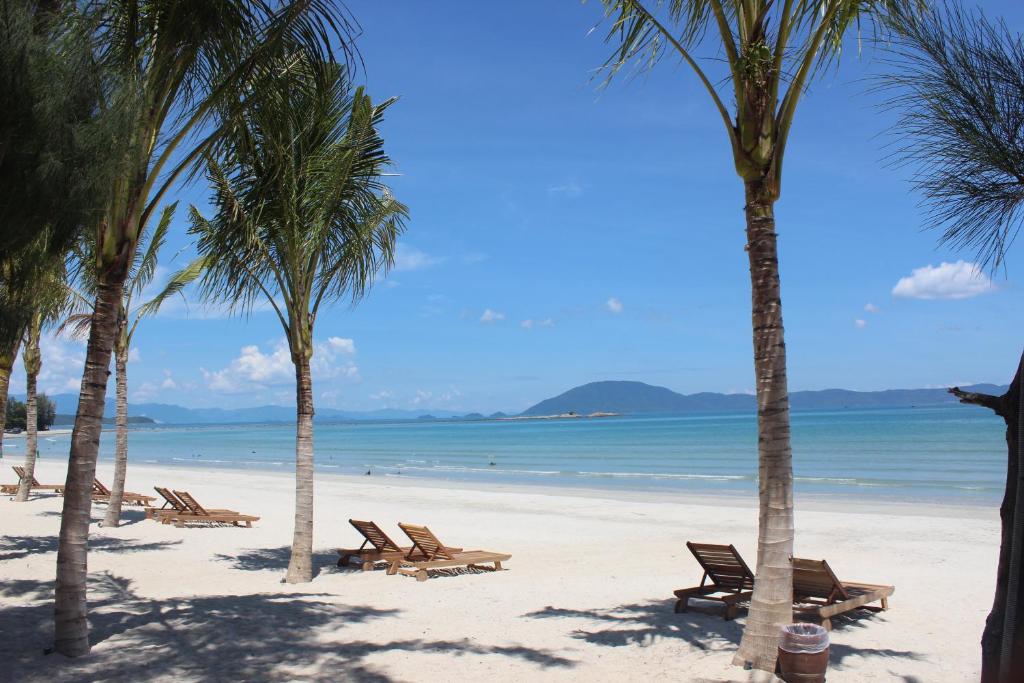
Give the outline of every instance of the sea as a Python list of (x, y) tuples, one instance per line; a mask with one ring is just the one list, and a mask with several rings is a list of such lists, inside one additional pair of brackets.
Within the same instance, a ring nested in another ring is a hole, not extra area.
[[(424, 479), (453, 482), (649, 491), (754, 494), (757, 489), (757, 450), (756, 417), (749, 413), (730, 413), (531, 420), (442, 420), (319, 422), (315, 425), (315, 461), (319, 472), (387, 478)], [(792, 430), (796, 495), (820, 495), (987, 505), (1000, 501), (1005, 482), (1006, 452), (1004, 423), (990, 412), (977, 407), (956, 405), (930, 408), (793, 412)], [(130, 462), (194, 468), (233, 468), (289, 472), (294, 470), (294, 425), (264, 424), (132, 426), (129, 437)], [(67, 458), (70, 435), (41, 435), (39, 454), (44, 460)], [(5, 439), (5, 463), (16, 464), (23, 457), (24, 439)], [(114, 433), (107, 431), (101, 436), (101, 462), (113, 459)]]

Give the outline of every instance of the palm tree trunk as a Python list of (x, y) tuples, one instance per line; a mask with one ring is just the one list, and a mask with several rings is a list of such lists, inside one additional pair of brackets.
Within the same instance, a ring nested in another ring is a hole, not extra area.
[(11, 374), (21, 341), (19, 334), (19, 338), (5, 349), (0, 352), (0, 460), (3, 456), (3, 436), (6, 423), (6, 409), (8, 398), (9, 383)]
[(774, 672), (780, 627), (792, 621), (792, 558), (794, 533), (792, 459), (786, 360), (773, 199), (763, 181), (748, 181), (746, 185), (746, 231), (752, 290), (752, 317), (758, 417), (759, 481), (759, 527), (756, 578), (748, 618), (734, 663)]
[(89, 653), (86, 588), (88, 537), (91, 518), (91, 495), (103, 418), (110, 362), (115, 338), (123, 286), (123, 276), (100, 284), (94, 309), (79, 400), (72, 437), (59, 540), (55, 594), (55, 650), (67, 656), (79, 656)]
[(292, 549), (286, 577), (286, 583), (299, 583), (312, 581), (313, 495), (313, 420), (314, 412), (310, 360), (304, 353), (292, 355), (296, 371), (297, 389), (296, 490), (295, 522)]
[[(110, 498), (102, 525), (106, 527), (119, 527), (126, 474), (128, 452), (127, 443), (127, 378), (126, 374), (127, 348), (118, 341), (115, 345), (116, 409), (115, 423), (116, 427), (115, 458), (115, 466)], [(123, 332), (119, 329), (119, 335)], [(121, 325), (125, 324), (122, 320)]]
[(34, 324), (29, 333), (29, 339), (23, 352), (26, 375), (26, 435), (24, 471), (26, 475), (21, 479), (15, 500), (21, 502), (27, 501), (30, 491), (31, 483), (34, 477), (38, 441), (37, 402), (37, 379), (41, 366), (39, 343), (39, 329)]

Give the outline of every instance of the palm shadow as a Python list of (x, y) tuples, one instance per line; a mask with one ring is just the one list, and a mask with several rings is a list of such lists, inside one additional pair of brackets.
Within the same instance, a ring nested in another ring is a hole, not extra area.
[[(199, 596), (152, 600), (136, 595), (129, 580), (109, 574), (98, 574), (90, 579), (90, 615), (92, 654), (83, 658), (42, 657), (43, 650), (52, 642), (52, 604), (46, 602), (24, 606), (0, 606), (0, 630), (12, 636), (0, 641), (0, 659), (15, 680), (108, 681), (137, 681), (141, 671), (146, 679), (163, 678), (211, 683), (226, 680), (283, 680), (384, 682), (394, 680), (374, 663), (380, 653), (393, 652), (442, 654), (455, 657), (497, 655), (549, 667), (568, 668), (576, 663), (545, 650), (514, 645), (490, 646), (469, 640), (383, 639), (339, 642), (330, 638), (359, 624), (402, 617), (402, 610), (373, 608), (365, 605), (340, 605), (324, 601), (324, 595), (303, 593)], [(45, 594), (52, 589), (52, 582), (17, 587), (21, 595)]]
[[(258, 548), (248, 549), (235, 554), (215, 554), (213, 559), (231, 563), (234, 568), (245, 571), (255, 571), (272, 570), (283, 571), (287, 570), (291, 554), (291, 546), (283, 546), (274, 548)], [(312, 563), (314, 577), (328, 569), (337, 567), (338, 556), (336, 552), (323, 549), (313, 551)]]
[[(695, 602), (686, 613), (673, 613), (674, 600), (652, 600), (646, 602), (627, 604), (609, 608), (597, 608), (584, 610), (549, 607), (523, 615), (528, 618), (573, 620), (582, 624), (572, 630), (571, 637), (596, 645), (611, 647), (634, 645), (646, 646), (661, 638), (678, 639), (701, 651), (710, 651), (734, 648), (740, 643), (744, 622), (723, 620), (720, 606), (706, 607), (704, 602)], [(833, 642), (830, 647), (830, 663), (839, 666), (849, 656), (877, 657), (918, 661), (924, 659), (924, 655), (912, 651), (883, 648), (862, 648)], [(833, 630), (841, 632), (850, 628), (866, 628), (871, 622), (859, 614), (852, 613), (833, 618)]]
[[(59, 536), (0, 536), (0, 561), (20, 559), (32, 555), (58, 551)], [(89, 539), (89, 551), (117, 553), (154, 551), (181, 544), (181, 540), (142, 543), (134, 540), (92, 535)]]

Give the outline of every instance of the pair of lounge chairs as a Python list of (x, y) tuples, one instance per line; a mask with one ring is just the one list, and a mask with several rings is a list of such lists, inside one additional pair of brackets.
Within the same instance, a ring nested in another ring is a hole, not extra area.
[(412, 546), (402, 547), (391, 540), (383, 530), (373, 522), (349, 519), (350, 524), (366, 539), (358, 549), (338, 549), (339, 557), (338, 566), (347, 566), (352, 559), (358, 559), (363, 571), (371, 570), (376, 562), (383, 561), (388, 563), (387, 575), (401, 574), (415, 577), (419, 581), (427, 581), (428, 570), (464, 566), (476, 569), (498, 571), (502, 569), (501, 562), (510, 559), (510, 554), (479, 550), (466, 551), (461, 548), (445, 546), (427, 527), (402, 523), (398, 525), (412, 542)]
[[(795, 611), (818, 617), (823, 627), (830, 631), (832, 617), (857, 609), (880, 611), (888, 609), (888, 597), (894, 593), (894, 586), (846, 582), (840, 581), (825, 560), (792, 558), (794, 606)], [(725, 617), (729, 621), (737, 615), (739, 602), (750, 600), (755, 577), (733, 545), (700, 544), (688, 542), (687, 546), (704, 571), (700, 586), (677, 590), (673, 593), (678, 598), (675, 608), (676, 613), (687, 611), (690, 598), (716, 600), (726, 604)], [(872, 606), (873, 602), (880, 602), (880, 606)]]
[[(26, 478), (25, 468), (20, 466), (12, 466), (18, 480), (15, 484), (5, 484), (0, 487), (0, 493), (13, 495), (17, 493), (21, 481)], [(39, 483), (33, 475), (30, 482), (30, 490), (35, 491), (51, 491), (57, 494), (63, 494), (65, 485), (44, 485)]]
[[(122, 505), (136, 505), (144, 507), (149, 507), (156, 498), (128, 491), (124, 491), (122, 495)], [(94, 478), (92, 486), (92, 501), (102, 503), (109, 503), (112, 492), (98, 478)], [(1, 485), (0, 493), (7, 494), (15, 494), (18, 489), (21, 480), (26, 478), (25, 468), (20, 466), (12, 466), (18, 478), (19, 483)], [(65, 485), (48, 485), (40, 484), (33, 474), (30, 484), (30, 490), (52, 491), (63, 496)]]
[(178, 527), (184, 527), (189, 524), (229, 524), (236, 526), (252, 527), (252, 522), (260, 520), (259, 516), (245, 515), (233, 510), (205, 508), (189, 493), (185, 491), (172, 490), (160, 487), (154, 487), (157, 493), (166, 501), (161, 508), (148, 508), (146, 515), (148, 519), (154, 519), (165, 524), (173, 524)]

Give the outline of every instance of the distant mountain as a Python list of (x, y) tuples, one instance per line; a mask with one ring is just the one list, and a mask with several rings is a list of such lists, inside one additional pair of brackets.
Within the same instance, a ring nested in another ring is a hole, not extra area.
[[(599, 381), (580, 386), (538, 403), (521, 413), (526, 416), (553, 415), (567, 413), (588, 414), (596, 412), (636, 413), (669, 413), (751, 411), (757, 409), (755, 396), (744, 394), (701, 393), (684, 395), (665, 388), (634, 381)], [(913, 389), (861, 392), (838, 389), (818, 391), (800, 391), (789, 394), (793, 410), (934, 406), (957, 403), (956, 399), (944, 389)], [(987, 384), (962, 387), (966, 390), (1002, 395), (1008, 387)]]
[[(188, 408), (176, 405), (159, 403), (129, 403), (128, 410), (129, 416), (147, 417), (159, 423), (182, 424), (243, 423), (272, 422), (291, 422), (295, 420), (295, 407), (271, 405), (236, 409), (212, 408)], [(370, 411), (344, 411), (327, 408), (316, 408), (316, 421), (321, 422), (348, 420), (395, 420), (414, 419), (423, 414), (422, 410), (383, 409)], [(49, 396), (56, 405), (57, 413), (75, 415), (79, 395), (68, 393)], [(446, 410), (433, 410), (432, 415), (441, 418), (459, 417), (460, 413)], [(107, 398), (104, 417), (112, 418), (116, 412), (113, 398)]]

